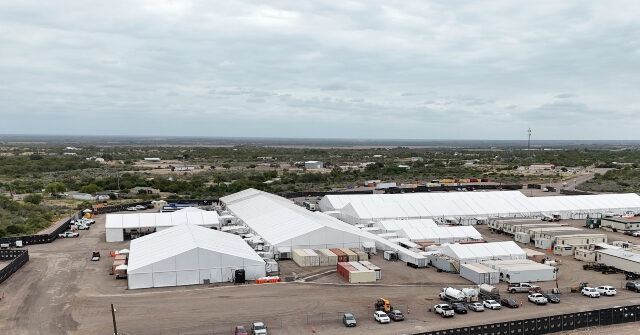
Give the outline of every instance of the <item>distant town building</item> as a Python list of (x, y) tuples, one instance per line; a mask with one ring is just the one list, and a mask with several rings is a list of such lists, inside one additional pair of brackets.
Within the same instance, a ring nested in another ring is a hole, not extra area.
[(63, 154), (63, 155), (68, 156), (77, 156), (77, 153), (73, 152), (66, 152), (64, 153)]
[(425, 160), (421, 157), (411, 157), (411, 162), (421, 162)]
[(323, 167), (323, 162), (319, 161), (306, 161), (304, 165), (306, 169), (322, 169)]
[(398, 168), (402, 168), (408, 170), (410, 169), (410, 166), (406, 165), (404, 165), (400, 164), (399, 166), (398, 164)]
[(71, 146), (67, 147), (66, 146), (65, 150), (71, 150), (73, 151), (80, 150), (79, 148), (75, 147), (69, 147)]
[(529, 166), (529, 170), (555, 170), (555, 165), (553, 164), (546, 164), (534, 163)]
[(160, 162), (161, 160), (162, 159), (155, 157), (151, 157), (153, 158), (144, 158), (144, 161), (151, 162)]

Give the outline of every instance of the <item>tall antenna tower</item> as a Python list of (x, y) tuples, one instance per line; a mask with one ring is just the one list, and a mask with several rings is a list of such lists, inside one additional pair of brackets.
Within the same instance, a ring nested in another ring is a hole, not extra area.
[(531, 158), (531, 148), (530, 150), (531, 136), (532, 132), (531, 128), (528, 128), (528, 145), (527, 150), (528, 148), (529, 155)]

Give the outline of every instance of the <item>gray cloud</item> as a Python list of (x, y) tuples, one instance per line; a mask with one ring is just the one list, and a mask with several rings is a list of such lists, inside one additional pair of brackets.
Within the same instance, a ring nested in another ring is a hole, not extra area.
[[(63, 1), (8, 0), (0, 2), (0, 77), (1, 121), (0, 133), (46, 133), (90, 116), (113, 116), (92, 133), (99, 134), (340, 137), (404, 137), (409, 132), (429, 138), (522, 138), (522, 130), (532, 126), (540, 138), (584, 137), (595, 138), (617, 138), (631, 135), (638, 124), (630, 116), (638, 114), (640, 99), (633, 88), (640, 85), (640, 45), (632, 33), (640, 30), (640, 3), (634, 1), (594, 2), (560, 2), (548, 0), (515, 5), (508, 1), (478, 1), (463, 3), (444, 1), (398, 3), (391, 5), (383, 1), (276, 1), (258, 4), (247, 0), (228, 2), (131, 1), (120, 5)], [(580, 131), (555, 127), (557, 123), (580, 124)], [(160, 120), (180, 112), (180, 123), (164, 123)], [(380, 125), (375, 134), (361, 123)], [(460, 133), (451, 132), (452, 121)], [(140, 130), (139, 123), (152, 123)]]

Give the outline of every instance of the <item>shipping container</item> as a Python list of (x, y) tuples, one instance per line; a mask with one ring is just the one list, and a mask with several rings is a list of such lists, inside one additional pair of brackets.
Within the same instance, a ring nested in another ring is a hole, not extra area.
[(294, 262), (298, 265), (302, 267), (310, 267), (319, 266), (319, 257), (313, 250), (309, 249), (294, 249), (292, 254)]
[(499, 280), (499, 272), (496, 270), (481, 264), (477, 263), (473, 264), (460, 264), (460, 276), (471, 281), (476, 284), (488, 284), (493, 285), (498, 284)]
[(347, 262), (339, 262), (337, 265), (337, 273), (341, 276), (347, 281), (349, 281), (351, 271), (356, 271), (356, 269)]
[(361, 261), (359, 262), (367, 268), (374, 271), (376, 274), (376, 280), (380, 280), (382, 276), (381, 268), (375, 265), (368, 261)]
[(340, 250), (344, 252), (348, 257), (348, 261), (351, 262), (357, 262), (358, 260), (358, 255), (354, 252), (347, 248), (340, 248)]
[(338, 262), (349, 262), (348, 255), (346, 254), (341, 250), (337, 248), (333, 248), (329, 250), (334, 253), (337, 256)]
[(114, 260), (113, 264), (110, 270), (110, 274), (113, 275), (115, 272), (115, 268), (119, 266), (120, 265), (125, 265), (126, 261), (123, 259), (119, 259), (121, 260)]
[(371, 270), (366, 267), (358, 262), (348, 262), (352, 267), (356, 269), (356, 271), (350, 271), (349, 276), (349, 282), (351, 283), (376, 282), (376, 274), (374, 270)]
[(336, 266), (338, 262), (338, 258), (337, 255), (330, 250), (328, 249), (318, 249), (320, 250), (316, 250), (316, 252), (319, 256), (320, 260), (320, 266)]
[(356, 253), (357, 257), (358, 257), (357, 261), (367, 261), (368, 259), (368, 254), (363, 251), (356, 248), (349, 249), (355, 253)]

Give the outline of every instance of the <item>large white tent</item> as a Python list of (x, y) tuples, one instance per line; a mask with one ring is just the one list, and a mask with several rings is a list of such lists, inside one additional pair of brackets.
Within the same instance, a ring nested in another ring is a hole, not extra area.
[(320, 200), (319, 207), (321, 211), (340, 212), (333, 215), (351, 224), (364, 224), (374, 221), (398, 219), (422, 219), (431, 218), (438, 222), (444, 222), (451, 219), (460, 224), (474, 224), (477, 218), (508, 218), (539, 217), (556, 214), (565, 219), (578, 219), (610, 213), (621, 215), (629, 211), (636, 213), (640, 211), (640, 196), (632, 193), (622, 194), (534, 197), (528, 197), (518, 191), (497, 191), (493, 192), (465, 192), (386, 194), (369, 194), (327, 195)]
[(248, 189), (219, 199), (225, 208), (238, 218), (239, 222), (246, 225), (251, 231), (262, 238), (268, 245), (272, 246), (275, 253), (284, 250), (305, 249), (346, 248), (359, 248), (373, 243), (378, 250), (396, 250), (401, 260), (421, 266), (426, 266), (426, 258), (415, 252), (411, 251), (383, 238), (363, 230), (323, 213), (309, 211), (284, 198), (254, 189)]
[(160, 231), (177, 225), (186, 224), (196, 225), (210, 228), (220, 226), (218, 213), (214, 211), (207, 211), (196, 208), (191, 207), (173, 212), (155, 213), (108, 214), (107, 213), (105, 224), (107, 242), (120, 242), (124, 240), (124, 230), (137, 230)]
[(131, 242), (127, 273), (129, 289), (200, 284), (208, 280), (212, 283), (219, 282), (229, 282), (233, 280), (235, 270), (245, 269), (246, 280), (252, 280), (266, 275), (265, 262), (255, 251), (238, 236), (189, 224), (183, 224), (136, 239)]

